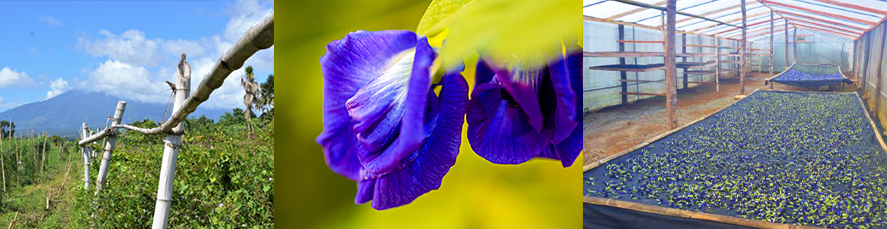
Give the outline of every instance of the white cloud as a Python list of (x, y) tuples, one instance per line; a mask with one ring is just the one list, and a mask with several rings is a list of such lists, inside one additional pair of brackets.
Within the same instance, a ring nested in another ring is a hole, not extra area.
[(165, 88), (161, 87), (164, 81), (159, 81), (152, 78), (150, 73), (145, 67), (132, 65), (122, 62), (114, 60), (108, 60), (100, 64), (98, 68), (89, 73), (87, 82), (82, 83), (83, 88), (95, 91), (100, 91), (112, 95), (128, 99), (134, 99), (143, 102), (160, 102), (169, 97), (168, 93), (164, 93)]
[(25, 87), (33, 85), (33, 79), (24, 72), (19, 72), (15, 70), (11, 69), (8, 66), (0, 69), (0, 88), (13, 87), (11, 86)]
[[(227, 10), (231, 16), (224, 29), (217, 34), (195, 40), (151, 38), (139, 30), (130, 30), (117, 35), (105, 30), (100, 31), (101, 39), (80, 38), (79, 47), (89, 54), (95, 56), (106, 56), (110, 59), (102, 63), (95, 69), (88, 70), (89, 79), (79, 85), (90, 90), (103, 91), (123, 98), (140, 100), (144, 102), (167, 103), (169, 96), (168, 87), (162, 82), (168, 80), (172, 81), (181, 53), (186, 53), (188, 62), (192, 67), (192, 91), (196, 88), (220, 57), (253, 25), (273, 13), (273, 2), (267, 1), (260, 2), (244, 0), (236, 3)], [(242, 69), (231, 73), (220, 88), (216, 89), (202, 107), (229, 109), (233, 107), (242, 107), (243, 90), (240, 86), (239, 79), (244, 73)], [(250, 65), (262, 72), (273, 72), (274, 53), (272, 48), (258, 52), (244, 63), (244, 68)]]
[(128, 30), (118, 35), (112, 34), (110, 31), (102, 30), (98, 33), (104, 37), (102, 39), (94, 40), (81, 38), (78, 45), (88, 54), (94, 56), (106, 56), (112, 59), (126, 63), (151, 67), (161, 64), (162, 59), (158, 48), (160, 41), (159, 39), (147, 39), (144, 33), (138, 30)]
[(50, 86), (51, 90), (47, 92), (46, 100), (56, 96), (61, 94), (71, 89), (70, 84), (69, 86), (68, 82), (61, 78), (59, 78), (55, 80), (50, 82)]
[(41, 22), (43, 22), (51, 26), (58, 26), (62, 27), (65, 25), (62, 22), (52, 17), (46, 16), (41, 16), (38, 20)]

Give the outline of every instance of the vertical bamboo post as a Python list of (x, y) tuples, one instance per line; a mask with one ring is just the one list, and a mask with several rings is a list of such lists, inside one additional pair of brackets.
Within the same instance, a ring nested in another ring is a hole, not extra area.
[[(81, 150), (84, 162), (84, 179), (83, 177), (84, 184), (84, 188), (85, 190), (89, 190), (89, 182), (90, 184), (89, 175), (90, 153), (87, 145), (86, 147), (85, 145), (81, 147)], [(84, 139), (89, 136), (89, 134), (88, 136), (89, 130), (85, 121), (82, 125), (81, 139)]]
[(43, 144), (43, 148), (41, 154), (41, 160), (40, 171), (41, 175), (43, 174), (45, 169), (46, 155), (46, 144), (48, 139), (46, 136), (45, 132), (44, 131)]
[(874, 41), (874, 37), (872, 36), (866, 36), (869, 37), (865, 40), (864, 53), (862, 58), (863, 64), (863, 69), (862, 73), (863, 77), (863, 82), (860, 83), (862, 88), (863, 94), (865, 97), (866, 93), (866, 87), (868, 86), (867, 77), (869, 70), (870, 66), (871, 45)]
[[(117, 129), (106, 129), (106, 131), (111, 131), (111, 134), (106, 138), (107, 140), (104, 145), (104, 150), (100, 167), (99, 173), (97, 178), (96, 191), (96, 195), (102, 189), (105, 182), (105, 179), (109, 168), (109, 163), (112, 157), (116, 141)], [(115, 113), (113, 118), (111, 121), (111, 126), (119, 125), (121, 121), (124, 111), (125, 111), (126, 101), (119, 101), (117, 105)]]
[(741, 45), (740, 50), (740, 67), (739, 65), (740, 71), (740, 88), (739, 95), (745, 95), (746, 69), (746, 53), (747, 49), (746, 44), (747, 33), (746, 26), (746, 11), (745, 0), (740, 0), (741, 11), (742, 17), (742, 27), (741, 29), (742, 33), (742, 37), (740, 45)]
[(877, 76), (876, 83), (876, 89), (874, 94), (875, 102), (875, 107), (873, 112), (876, 117), (881, 121), (879, 108), (880, 106), (880, 102), (882, 98), (881, 93), (882, 95), (882, 74), (883, 60), (884, 46), (887, 45), (887, 27), (885, 27), (881, 30), (883, 31), (882, 36), (882, 43), (880, 48), (880, 52), (878, 54), (878, 66), (876, 76)]
[(798, 59), (798, 51), (797, 47), (798, 39), (797, 35), (798, 29), (796, 26), (793, 30), (793, 43), (792, 41), (793, 49), (794, 61), (800, 63), (800, 62)]
[(6, 155), (9, 151), (5, 152), (2, 153), (4, 154), (0, 154), (0, 173), (2, 173), (2, 177), (3, 187), (4, 194), (8, 196), (5, 172), (5, 159)]
[[(152, 228), (157, 229), (165, 229), (168, 223), (169, 215), (173, 192), (175, 169), (177, 158), (181, 144), (184, 127), (184, 122), (180, 122), (176, 127), (172, 129), (172, 133), (168, 134), (165, 143), (159, 180), (156, 204)], [(178, 66), (176, 79), (175, 100), (172, 111), (178, 111), (182, 107), (190, 92), (191, 67), (185, 60), (185, 54), (182, 54), (182, 58)]]

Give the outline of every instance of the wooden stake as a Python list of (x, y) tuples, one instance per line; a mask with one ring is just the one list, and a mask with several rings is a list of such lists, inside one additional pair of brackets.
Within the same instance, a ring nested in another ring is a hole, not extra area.
[[(100, 167), (99, 173), (97, 179), (96, 192), (96, 196), (101, 189), (102, 189), (105, 182), (105, 179), (108, 172), (110, 160), (111, 160), (116, 141), (116, 136), (118, 132), (116, 128), (114, 129), (107, 129), (104, 131), (111, 131), (111, 133), (105, 142), (104, 146), (104, 150)], [(126, 105), (126, 101), (119, 101), (117, 105), (115, 113), (111, 123), (112, 126), (120, 124)]]
[(13, 220), (10, 223), (8, 227), (8, 229), (13, 229), (15, 224), (17, 220), (17, 216), (19, 215), (19, 212), (16, 212), (16, 213)]

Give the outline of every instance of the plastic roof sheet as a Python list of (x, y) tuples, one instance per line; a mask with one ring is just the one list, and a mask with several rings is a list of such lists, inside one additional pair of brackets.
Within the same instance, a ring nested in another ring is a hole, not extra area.
[[(770, 15), (773, 11), (774, 30), (783, 30), (787, 19), (790, 29), (796, 28), (814, 30), (846, 38), (855, 39), (882, 21), (887, 14), (887, 0), (746, 0), (746, 17), (747, 31), (757, 31), (747, 34), (769, 36)], [(633, 23), (646, 26), (661, 27), (663, 11), (641, 7), (613, 0), (583, 0), (583, 15), (608, 21)], [(705, 17), (736, 26), (742, 26), (742, 15), (740, 9), (740, 0), (677, 0), (677, 11)], [(676, 30), (690, 33), (724, 37), (741, 37), (741, 30), (735, 27), (701, 19), (677, 14)], [(666, 0), (632, 0), (636, 2), (665, 7)]]

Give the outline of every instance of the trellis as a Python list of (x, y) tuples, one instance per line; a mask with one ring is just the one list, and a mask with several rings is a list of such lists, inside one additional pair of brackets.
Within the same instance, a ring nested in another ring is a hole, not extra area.
[(174, 99), (172, 111), (172, 115), (157, 128), (146, 129), (120, 123), (125, 109), (126, 101), (120, 101), (110, 126), (94, 134), (87, 134), (88, 128), (84, 122), (79, 143), (83, 150), (84, 164), (84, 186), (88, 191), (89, 185), (89, 177), (88, 166), (93, 154), (86, 145), (102, 139), (106, 139), (100, 170), (96, 183), (96, 195), (100, 191), (105, 181), (119, 128), (122, 128), (148, 135), (165, 134), (164, 147), (152, 228), (166, 228), (169, 220), (169, 214), (173, 193), (173, 185), (177, 156), (182, 143), (182, 134), (184, 134), (184, 122), (189, 114), (195, 111), (200, 104), (207, 100), (212, 92), (221, 86), (230, 73), (242, 67), (245, 61), (259, 50), (270, 48), (274, 43), (273, 13), (253, 26), (227, 51), (222, 55), (199, 85), (192, 95), (191, 90), (191, 67), (186, 61), (186, 55), (182, 54), (174, 81)]

